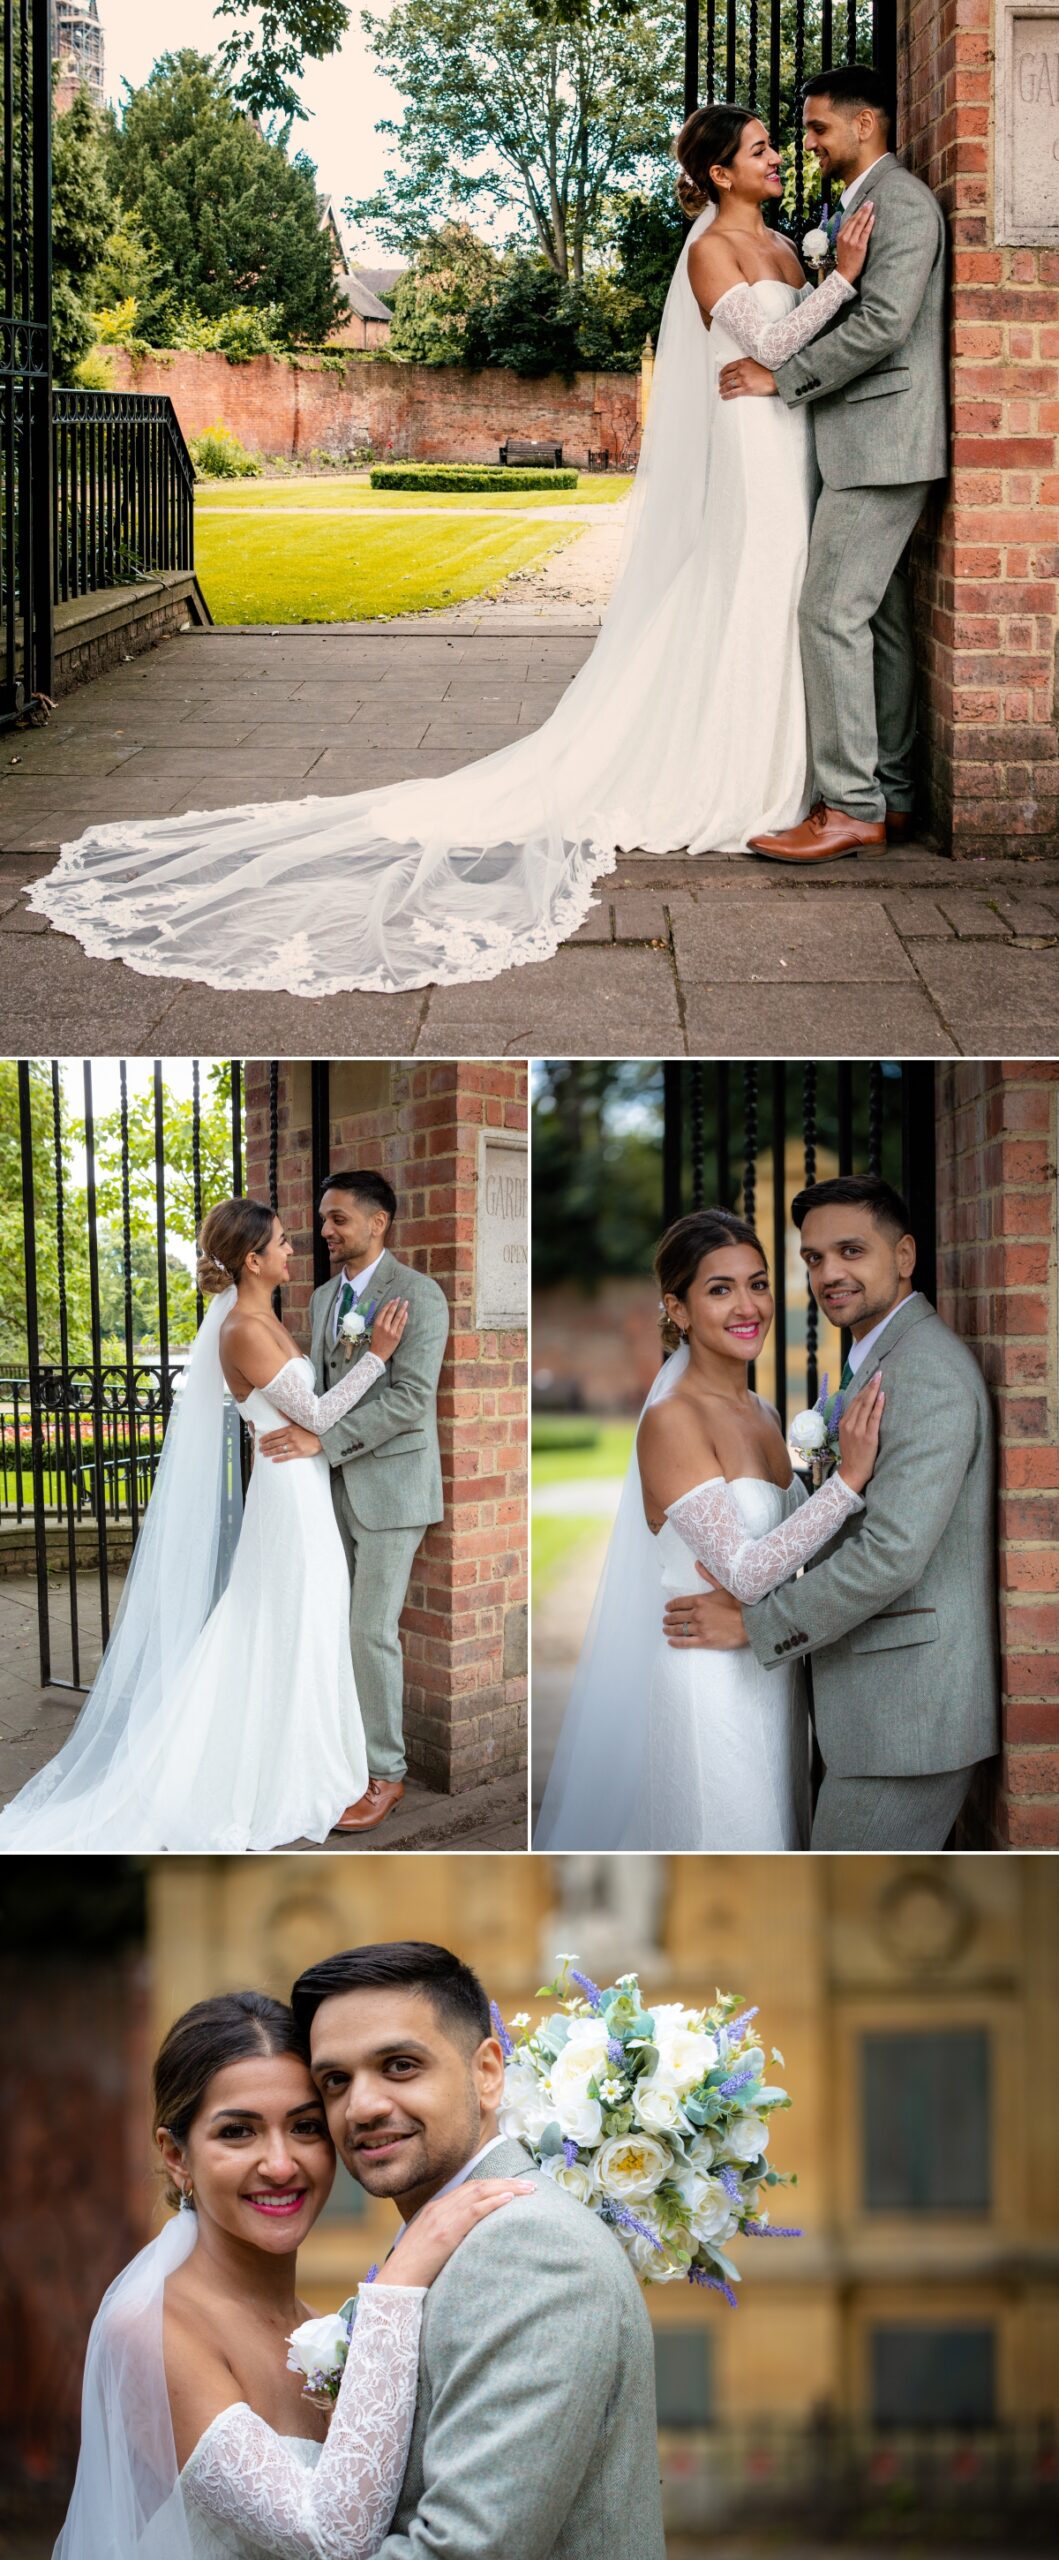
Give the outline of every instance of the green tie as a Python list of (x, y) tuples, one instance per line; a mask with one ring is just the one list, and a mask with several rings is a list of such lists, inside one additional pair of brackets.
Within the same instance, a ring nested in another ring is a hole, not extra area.
[(843, 1368), (839, 1383), (839, 1392), (844, 1394), (853, 1382), (854, 1374), (849, 1358), (847, 1358)]
[(336, 1321), (338, 1328), (356, 1301), (356, 1293), (352, 1283), (346, 1278), (344, 1278), (338, 1304)]

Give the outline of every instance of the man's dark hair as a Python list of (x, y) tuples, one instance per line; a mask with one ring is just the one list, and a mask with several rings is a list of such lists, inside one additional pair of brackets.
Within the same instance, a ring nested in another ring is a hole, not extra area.
[(909, 1213), (905, 1201), (892, 1185), (877, 1175), (844, 1175), (810, 1185), (796, 1195), (791, 1203), (791, 1215), (796, 1228), (801, 1230), (805, 1216), (812, 1210), (828, 1206), (855, 1206), (869, 1208), (877, 1224), (899, 1237), (912, 1232)]
[(397, 1196), (388, 1180), (380, 1172), (330, 1172), (321, 1184), (317, 1201), (318, 1209), (327, 1192), (334, 1189), (346, 1191), (359, 1198), (367, 1200), (386, 1211), (389, 1225), (393, 1223), (397, 1210)]
[(403, 1989), (423, 1994), (454, 2041), (474, 2049), (492, 2032), (489, 2004), (476, 1974), (452, 1952), (429, 1942), (397, 1942), (361, 1946), (333, 1955), (303, 1972), (291, 1991), (291, 2007), (299, 2027), (307, 2037), (316, 2009), (329, 1997), (365, 1989)]
[(804, 82), (799, 93), (801, 104), (811, 97), (826, 96), (837, 106), (850, 110), (871, 109), (884, 118), (888, 129), (894, 121), (894, 106), (885, 82), (879, 72), (871, 66), (857, 63), (822, 69)]

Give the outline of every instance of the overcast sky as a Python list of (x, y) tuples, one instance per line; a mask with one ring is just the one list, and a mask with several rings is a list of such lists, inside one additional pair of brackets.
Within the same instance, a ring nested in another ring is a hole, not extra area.
[[(378, 71), (360, 27), (358, 0), (354, 0), (349, 29), (339, 54), (308, 67), (300, 91), (310, 114), (292, 130), (291, 150), (303, 149), (316, 164), (320, 188), (332, 195), (337, 213), (347, 195), (364, 196), (374, 191), (385, 173), (385, 144), (373, 128), (383, 116), (400, 114), (400, 99)], [(214, 19), (213, 0), (99, 0), (99, 14), (104, 29), (107, 96), (119, 103), (124, 79), (141, 86), (160, 54), (185, 46), (211, 53), (233, 22)], [(373, 245), (364, 234), (360, 254), (370, 254)], [(392, 253), (378, 251), (384, 261)]]

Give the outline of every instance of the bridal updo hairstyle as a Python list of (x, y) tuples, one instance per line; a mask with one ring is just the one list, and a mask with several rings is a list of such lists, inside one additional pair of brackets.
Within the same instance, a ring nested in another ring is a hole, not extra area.
[(724, 102), (698, 107), (686, 121), (675, 143), (675, 155), (680, 168), (676, 183), (677, 196), (686, 215), (692, 219), (721, 199), (709, 172), (716, 166), (729, 166), (737, 154), (746, 125), (758, 119), (750, 109)]
[[(675, 1221), (664, 1234), (656, 1251), (654, 1270), (661, 1294), (675, 1296), (683, 1303), (704, 1257), (729, 1245), (751, 1246), (767, 1261), (758, 1236), (751, 1225), (726, 1209), (713, 1208), (693, 1212)], [(681, 1331), (662, 1306), (660, 1325), (663, 1347), (668, 1351), (680, 1347)]]
[(207, 1214), (200, 1233), (197, 1284), (202, 1295), (219, 1294), (238, 1281), (249, 1253), (264, 1251), (271, 1237), (275, 1211), (262, 1203), (245, 1198), (234, 1198), (217, 1204)]
[[(183, 2147), (215, 2075), (236, 2061), (291, 2054), (308, 2065), (308, 2042), (290, 2007), (253, 1990), (220, 1995), (198, 2002), (175, 2021), (165, 2037), (155, 2063), (153, 2079), (153, 2132), (165, 2131)], [(181, 2202), (180, 2190), (166, 2173), (164, 2191), (166, 2202), (175, 2209)]]

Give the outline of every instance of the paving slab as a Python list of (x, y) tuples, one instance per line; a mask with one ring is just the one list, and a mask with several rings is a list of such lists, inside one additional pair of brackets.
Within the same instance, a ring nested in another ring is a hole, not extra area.
[(481, 986), (313, 1001), (144, 979), (117, 963), (89, 962), (74, 942), (28, 914), (19, 890), (90, 823), (183, 811), (348, 795), (408, 778), (441, 777), (541, 723), (591, 648), (598, 617), (567, 561), (562, 570), (441, 614), (385, 623), (215, 630), (174, 636), (62, 700), (49, 727), (4, 738), (0, 776), (0, 1047), (78, 1051), (112, 1043), (149, 1055), (161, 1039), (219, 1055), (268, 1047), (273, 1054), (794, 1054), (808, 1049), (856, 1055), (1049, 1054), (1059, 1043), (1059, 858), (952, 864), (929, 841), (873, 850), (802, 876), (748, 856), (624, 853), (575, 938), (550, 961), (513, 970)]

